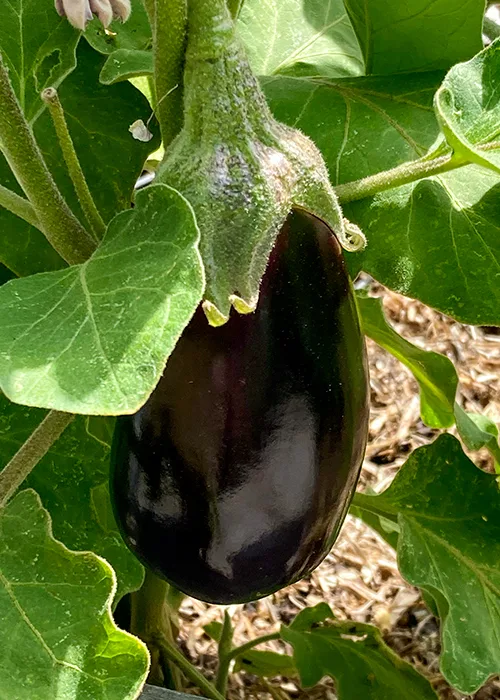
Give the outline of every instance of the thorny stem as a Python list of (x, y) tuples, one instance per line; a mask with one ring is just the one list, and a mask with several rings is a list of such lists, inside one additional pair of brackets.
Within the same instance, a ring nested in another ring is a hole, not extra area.
[(0, 473), (0, 507), (3, 507), (59, 437), (74, 418), (74, 414), (60, 412), (51, 410)]
[(200, 688), (201, 691), (211, 700), (224, 700), (224, 696), (216, 689), (214, 685), (205, 678), (188, 660), (176, 646), (164, 638), (159, 637), (155, 640), (159, 647), (161, 654), (176, 664), (181, 669), (185, 676)]
[(37, 215), (33, 207), (28, 200), (9, 189), (1, 185), (0, 186), (0, 206), (8, 210), (31, 225), (37, 228), (40, 228), (40, 223)]
[(346, 183), (335, 187), (335, 192), (341, 204), (365, 198), (386, 190), (390, 189), (434, 175), (445, 172), (464, 166), (467, 162), (456, 156), (448, 154), (435, 158), (426, 160), (422, 159), (403, 164), (394, 168), (359, 180)]
[(182, 78), (187, 28), (187, 0), (147, 0), (146, 7), (150, 6), (154, 2), (154, 18), (153, 41), (155, 94), (156, 100), (156, 114), (159, 122), (164, 147), (167, 148), (182, 126), (183, 117), (182, 94)]
[(92, 231), (98, 239), (102, 238), (106, 230), (106, 226), (96, 206), (83, 172), (68, 128), (63, 109), (57, 91), (50, 86), (42, 92), (42, 99), (47, 104), (56, 132), (64, 159), (79, 201), (88, 223)]
[(71, 211), (59, 191), (48, 169), (28, 123), (25, 118), (10, 82), (7, 68), (0, 53), (0, 148), (7, 160), (15, 176), (35, 210), (39, 220), (42, 231), (56, 251), (70, 264), (78, 264), (88, 259), (95, 249), (95, 243)]

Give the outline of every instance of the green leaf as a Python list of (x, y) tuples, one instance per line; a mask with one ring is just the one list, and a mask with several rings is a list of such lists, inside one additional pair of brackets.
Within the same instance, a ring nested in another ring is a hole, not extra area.
[(380, 299), (366, 298), (358, 296), (357, 301), (364, 333), (393, 355), (413, 373), (419, 385), (420, 391), (420, 411), (423, 422), (431, 428), (443, 428), (450, 427), (455, 423), (454, 410), (454, 403), (458, 382), (458, 378), (453, 363), (446, 357), (437, 353), (425, 351), (410, 343), (400, 336), (386, 321)]
[(476, 468), (463, 452), (459, 442), (450, 435), (442, 435), (432, 444), (418, 449), (411, 455), (390, 486), (383, 494), (376, 496), (357, 494), (356, 505), (369, 511), (398, 517), (401, 530), (398, 547), (398, 562), (401, 573), (410, 583), (429, 591), (432, 596), (435, 590), (447, 601), (448, 611), (441, 610), (443, 651), (441, 658), (441, 670), (449, 683), (464, 693), (473, 693), (493, 674), (500, 673), (500, 566), (500, 495), (495, 477)]
[(490, 169), (500, 174), (500, 104), (497, 97), (498, 83), (498, 75), (500, 71), (500, 38), (468, 62), (456, 65), (449, 71), (435, 97), (435, 110), (442, 129), (448, 142), (456, 155)]
[[(347, 255), (352, 271), (364, 270), (389, 288), (415, 298), (465, 323), (489, 325), (500, 324), (500, 286), (498, 280), (500, 265), (500, 177), (474, 164), (457, 170), (380, 193), (374, 197), (344, 205), (344, 214), (361, 227), (369, 242), (364, 251)], [(314, 140), (323, 153), (333, 182), (338, 184), (360, 179), (420, 157), (433, 148), (440, 131), (432, 107), (433, 94), (441, 79), (440, 74), (431, 73), (381, 78), (360, 78), (337, 81), (279, 78), (265, 80), (265, 90), (277, 118), (301, 129)]]
[[(135, 88), (127, 83), (110, 87), (99, 85), (99, 75), (104, 59), (82, 43), (78, 51), (78, 67), (65, 81), (59, 91), (71, 135), (91, 192), (103, 218), (107, 221), (116, 213), (130, 207), (134, 185), (149, 153), (159, 145), (159, 131), (154, 121), (150, 127), (156, 136), (147, 144), (134, 140), (128, 128), (137, 118), (148, 119), (151, 112), (146, 98)], [(4, 209), (0, 207), (0, 259), (19, 276), (63, 268), (67, 265), (54, 250), (41, 232)], [(45, 110), (34, 123), (34, 131), (48, 165), (60, 189), (73, 210), (84, 220), (73, 186), (69, 176), (49, 114)], [(0, 183), (22, 195), (22, 192), (4, 158), (0, 155)]]
[(81, 34), (70, 25), (66, 19), (59, 16), (51, 2), (39, 2), (39, 0), (0, 0), (0, 50), (9, 70), (11, 82), (24, 112), (29, 120), (34, 120), (44, 108), (40, 95), (41, 91), (48, 86), (58, 87), (64, 79), (76, 66), (75, 50)]
[(496, 424), (487, 417), (481, 414), (466, 412), (457, 404), (455, 404), (455, 412), (457, 428), (461, 438), (466, 446), (470, 449), (475, 451), (480, 449), (485, 446), (494, 458), (496, 472), (500, 472), (500, 447), (498, 441), (499, 432)]
[(357, 506), (357, 493), (355, 493), (353, 500), (349, 509), (349, 513), (353, 516), (358, 518), (374, 530), (395, 550), (397, 549), (400, 528), (396, 517), (392, 518), (385, 517), (382, 515), (371, 512)]
[(299, 612), (292, 622), (289, 627), (297, 631), (309, 630), (316, 625), (323, 622), (329, 618), (334, 618), (333, 612), (328, 604), (324, 603), (320, 603), (315, 606), (305, 608)]
[(213, 621), (203, 627), (204, 631), (209, 637), (215, 641), (219, 642), (221, 638), (223, 625), (219, 622)]
[(246, 46), (254, 72), (260, 75), (287, 74), (338, 77), (361, 74), (363, 70), (363, 61), (357, 39), (345, 10), (342, 0), (330, 0), (327, 4), (321, 0), (271, 0), (264, 4), (259, 0), (246, 0), (239, 16), (238, 29)]
[(399, 0), (343, 0), (361, 45), (367, 74), (388, 74), (413, 71), (426, 71), (449, 67), (472, 56), (482, 48), (482, 24), (485, 6), (484, 0), (465, 0), (459, 3), (454, 0), (410, 0), (406, 3)]
[(244, 671), (262, 677), (274, 677), (279, 675), (290, 677), (297, 674), (297, 670), (293, 659), (291, 656), (270, 651), (249, 650), (243, 655), (236, 658), (235, 664), (233, 672)]
[(142, 0), (131, 0), (132, 11), (129, 19), (124, 23), (118, 20), (112, 22), (107, 31), (97, 19), (89, 23), (83, 36), (95, 50), (103, 54), (110, 54), (119, 49), (126, 49), (147, 50), (152, 48), (152, 35), (149, 20)]
[(133, 77), (145, 75), (151, 75), (153, 72), (153, 53), (150, 51), (144, 51), (125, 49), (119, 49), (108, 56), (100, 74), (100, 82), (107, 85), (113, 84), (117, 82), (127, 80)]
[[(125, 545), (117, 529), (108, 492), (110, 446), (111, 442), (114, 420), (109, 418), (85, 416), (76, 418), (35, 468), (25, 483), (36, 490), (51, 516), (54, 535), (69, 548), (80, 551), (91, 551), (105, 558), (112, 565), (117, 577), (116, 601), (120, 599), (125, 593), (136, 590), (141, 586), (143, 578), (143, 568)], [(0, 394), (0, 465), (5, 465), (44, 418), (45, 411), (13, 404)]]
[(112, 620), (110, 608), (115, 585), (113, 570), (105, 561), (90, 552), (73, 553), (52, 537), (49, 517), (34, 490), (25, 490), (16, 496), (0, 514), (1, 541), (0, 546), (0, 647), (2, 651), (2, 675), (0, 681), (0, 697), (19, 700), (53, 700), (58, 697), (76, 700), (132, 700), (137, 697), (148, 671), (148, 653), (142, 642), (117, 628)]
[(135, 209), (120, 213), (112, 220), (101, 246), (85, 264), (9, 282), (0, 288), (0, 384), (6, 396), (17, 403), (87, 414), (108, 414), (133, 413), (145, 402), (161, 376), (166, 360), (201, 299), (204, 281), (197, 245), (199, 234), (191, 207), (179, 193), (165, 185), (154, 185), (138, 192)]
[(294, 652), (293, 659), (299, 672), (302, 686), (307, 687), (315, 685), (326, 675), (335, 679), (339, 700), (387, 700), (395, 698), (405, 698), (405, 700), (437, 700), (429, 682), (409, 664), (401, 659), (383, 642), (380, 631), (371, 625), (347, 622), (335, 622), (320, 627), (309, 629), (296, 629), (292, 626), (281, 628), (282, 639), (292, 645)]

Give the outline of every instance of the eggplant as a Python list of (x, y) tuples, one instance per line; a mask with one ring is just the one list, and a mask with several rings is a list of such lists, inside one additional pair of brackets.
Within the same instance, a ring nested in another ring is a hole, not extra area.
[(369, 411), (366, 356), (353, 291), (339, 243), (326, 223), (298, 208), (289, 214), (273, 249), (262, 282), (256, 311), (242, 316), (233, 310), (226, 325), (211, 328), (200, 306), (169, 358), (160, 382), (146, 404), (133, 416), (121, 416), (117, 421), (112, 450), (111, 493), (117, 521), (127, 545), (147, 567), (185, 593), (206, 602), (226, 604), (251, 601), (270, 594), (310, 573), (329, 552), (338, 534), (355, 489), (366, 444)]

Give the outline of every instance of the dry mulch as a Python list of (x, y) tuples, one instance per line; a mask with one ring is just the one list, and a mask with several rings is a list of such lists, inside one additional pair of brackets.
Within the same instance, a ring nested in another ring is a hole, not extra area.
[[(375, 624), (381, 628), (389, 645), (430, 679), (441, 700), (500, 700), (500, 680), (494, 679), (473, 696), (465, 696), (449, 687), (439, 671), (439, 622), (425, 606), (418, 591), (403, 580), (398, 571), (395, 552), (379, 536), (357, 519), (348, 516), (340, 536), (331, 553), (309, 578), (256, 603), (228, 607), (235, 629), (235, 643), (240, 644), (256, 637), (278, 630), (280, 623), (288, 623), (302, 608), (326, 601), (339, 618)], [(366, 280), (370, 287), (370, 295), (382, 297), (387, 318), (398, 332), (415, 345), (447, 355), (455, 363), (460, 379), (459, 401), (466, 410), (484, 413), (498, 424), (500, 419), (500, 329), (470, 327), (459, 323), (419, 303), (386, 290), (376, 283)], [(371, 416), (369, 441), (359, 489), (369, 486), (379, 493), (387, 487), (412, 450), (433, 440), (438, 432), (429, 429), (420, 421), (418, 387), (411, 373), (389, 354), (368, 339), (371, 380)], [(264, 681), (244, 673), (231, 675), (228, 693), (229, 700), (337, 700), (333, 682), (326, 678), (313, 689), (302, 691), (294, 679), (277, 678)], [(181, 644), (188, 656), (209, 676), (216, 670), (216, 645), (205, 634), (203, 628), (210, 621), (222, 619), (223, 608), (187, 598), (181, 609)], [(492, 469), (491, 459), (486, 451), (471, 455), (476, 464), (488, 470)], [(260, 647), (280, 652), (287, 650), (280, 641)]]

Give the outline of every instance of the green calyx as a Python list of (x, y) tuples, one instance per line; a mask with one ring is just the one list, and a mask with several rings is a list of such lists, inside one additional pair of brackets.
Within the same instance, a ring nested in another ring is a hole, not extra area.
[(220, 326), (227, 321), (232, 305), (240, 313), (249, 313), (256, 307), (260, 282), (277, 235), (292, 208), (303, 208), (324, 220), (333, 230), (346, 249), (354, 250), (364, 246), (364, 236), (348, 232), (321, 155), (311, 140), (299, 131), (277, 122), (273, 117), (236, 34), (234, 24), (224, 0), (191, 0), (189, 7), (189, 28), (184, 79), (185, 103), (183, 129), (172, 143), (159, 170), (159, 181), (178, 189), (193, 205), (201, 233), (200, 249), (205, 267), (207, 283), (204, 306), (209, 323)]

